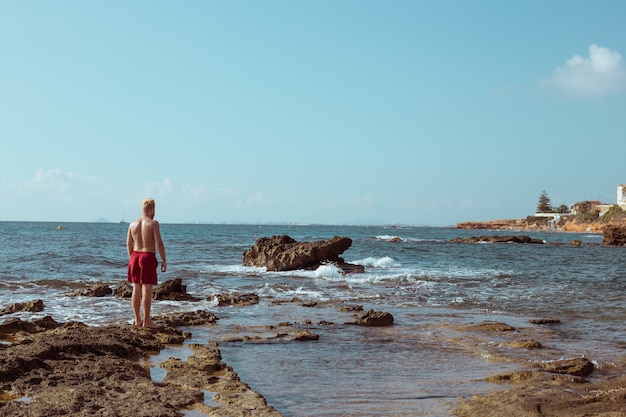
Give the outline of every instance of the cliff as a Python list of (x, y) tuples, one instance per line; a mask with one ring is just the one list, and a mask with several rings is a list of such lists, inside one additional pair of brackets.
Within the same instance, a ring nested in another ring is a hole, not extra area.
[[(581, 232), (602, 233), (606, 226), (619, 226), (626, 227), (626, 213), (618, 207), (599, 217), (586, 213), (580, 215), (570, 216), (563, 216), (558, 224), (554, 225), (556, 230), (566, 232)], [(512, 219), (494, 220), (483, 222), (475, 222), (471, 221), (459, 223), (455, 227), (459, 229), (477, 229), (510, 230), (547, 231), (553, 230), (548, 223), (549, 218), (529, 216), (525, 219)]]

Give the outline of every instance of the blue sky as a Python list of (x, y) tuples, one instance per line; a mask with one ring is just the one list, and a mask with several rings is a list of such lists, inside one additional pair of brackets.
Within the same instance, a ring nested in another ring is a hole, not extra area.
[(526, 217), (534, 211), (543, 189), (555, 205), (598, 199), (615, 203), (617, 184), (626, 183), (624, 156), (626, 132), (626, 2), (612, 1), (270, 1), (40, 1), (0, 2), (0, 220), (79, 221), (133, 219), (139, 215), (141, 199), (152, 196), (157, 201), (157, 218), (162, 222), (288, 222), (346, 224), (452, 225), (464, 221)]

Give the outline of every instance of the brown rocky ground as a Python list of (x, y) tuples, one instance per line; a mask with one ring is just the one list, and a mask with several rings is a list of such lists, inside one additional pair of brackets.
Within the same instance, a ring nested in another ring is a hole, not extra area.
[(462, 402), (454, 413), (460, 417), (495, 417), (499, 416), (536, 417), (626, 417), (626, 376), (621, 376), (605, 381), (592, 383), (578, 377), (557, 375), (538, 372), (522, 373), (500, 376), (504, 380), (515, 384), (508, 389), (488, 395), (476, 396), (470, 400)]
[(181, 345), (188, 335), (172, 327), (155, 330), (142, 329), (131, 325), (98, 327), (91, 327), (75, 322), (60, 325), (49, 317), (43, 320), (31, 323), (16, 319), (5, 321), (0, 327), (0, 338), (11, 343), (0, 343), (0, 416), (25, 417), (82, 416), (110, 416), (183, 417), (183, 410), (195, 410), (199, 415), (233, 417), (259, 416), (264, 417), (279, 417), (280, 413), (266, 403), (265, 399), (240, 380), (234, 370), (222, 361), (217, 344), (192, 345), (193, 354), (185, 361), (171, 358), (159, 365), (168, 372), (162, 382), (153, 382), (149, 370), (142, 365), (141, 358), (159, 351), (167, 345)]
[[(180, 347), (191, 334), (177, 329), (178, 326), (213, 325), (218, 320), (212, 313), (202, 310), (156, 318), (162, 329), (150, 330), (128, 325), (93, 327), (76, 322), (58, 323), (50, 317), (29, 322), (14, 318), (0, 323), (0, 417), (102, 416), (179, 417), (185, 415), (217, 417), (277, 417), (282, 416), (264, 398), (239, 379), (235, 371), (223, 362), (216, 342), (188, 346), (192, 353), (185, 359), (170, 358), (158, 364), (166, 372), (162, 381), (154, 381), (145, 359), (172, 345)], [(462, 400), (453, 413), (461, 417), (498, 417), (502, 416), (531, 417), (611, 417), (626, 416), (626, 379), (623, 362), (599, 375), (590, 359), (580, 358), (551, 361), (528, 361), (528, 352), (540, 352), (544, 349), (540, 335), (549, 336), (543, 328), (537, 333), (537, 325), (558, 325), (559, 319), (544, 318), (530, 321), (534, 326), (517, 329), (505, 323), (487, 322), (454, 327), (463, 334), (457, 340), (461, 345), (492, 349), (489, 356), (525, 364), (522, 370), (488, 377), (487, 381), (502, 385), (502, 391)], [(393, 317), (389, 313), (356, 310), (354, 325), (373, 326), (388, 326), (393, 324)], [(281, 333), (279, 337), (294, 340), (316, 340), (318, 336), (308, 332), (289, 336)], [(36, 301), (13, 306), (9, 310), (29, 311), (41, 304)], [(243, 301), (255, 298), (245, 293)], [(539, 358), (539, 353), (532, 353), (532, 358)], [(238, 298), (231, 295), (229, 303)]]
[[(624, 363), (619, 361), (601, 370), (596, 369), (591, 359), (580, 357), (570, 359), (544, 360), (551, 356), (549, 351), (544, 357), (541, 352), (546, 350), (542, 343), (533, 339), (528, 339), (528, 335), (548, 337), (551, 331), (549, 327), (543, 332), (536, 333), (528, 329), (515, 328), (505, 323), (493, 322), (486, 322), (467, 326), (459, 329), (467, 333), (466, 343), (493, 347), (489, 353), (491, 357), (523, 364), (520, 370), (488, 377), (486, 381), (502, 385), (502, 390), (486, 395), (478, 395), (460, 402), (453, 414), (463, 417), (626, 417), (626, 377), (623, 373)], [(546, 325), (558, 325), (559, 321), (553, 318), (530, 320), (531, 324)], [(535, 360), (528, 361), (529, 354), (523, 352), (536, 352), (530, 354)]]

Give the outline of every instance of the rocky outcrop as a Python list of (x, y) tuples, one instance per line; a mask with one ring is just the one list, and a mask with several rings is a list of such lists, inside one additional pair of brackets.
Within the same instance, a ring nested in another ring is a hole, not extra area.
[(470, 221), (466, 222), (458, 223), (455, 228), (462, 229), (477, 229), (500, 230), (522, 230), (526, 225), (526, 221), (522, 219), (507, 219), (503, 220), (496, 220), (481, 222)]
[(155, 288), (153, 292), (153, 299), (158, 300), (187, 301), (199, 301), (200, 298), (189, 295), (186, 291), (187, 286), (182, 284), (182, 278), (175, 278), (175, 279), (166, 281)]
[(455, 238), (450, 241), (453, 243), (479, 243), (483, 242), (494, 243), (505, 243), (542, 244), (546, 243), (543, 240), (539, 239), (532, 238), (528, 236), (480, 236), (478, 237), (472, 237), (464, 239), (462, 238)]
[(0, 309), (0, 316), (3, 315), (10, 314), (18, 312), (39, 312), (44, 310), (44, 304), (42, 300), (33, 300), (35, 301), (16, 303), (8, 307)]
[(215, 296), (220, 307), (227, 306), (244, 306), (258, 304), (259, 302), (259, 295), (252, 293), (246, 293), (242, 294), (238, 293), (232, 294), (227, 294), (223, 293)]
[(86, 289), (82, 290), (78, 290), (75, 292), (68, 295), (78, 296), (99, 297), (102, 297), (113, 294), (113, 290), (106, 284), (102, 283), (97, 283), (92, 285)]
[(356, 323), (351, 323), (362, 326), (373, 327), (379, 327), (392, 326), (394, 322), (394, 318), (393, 315), (387, 312), (370, 310), (356, 319)]
[(615, 246), (626, 246), (626, 226), (608, 225), (603, 229), (603, 240), (602, 244), (606, 245)]
[[(182, 278), (174, 278), (176, 279), (166, 281), (156, 286), (153, 291), (153, 300), (192, 301), (199, 301), (200, 298), (187, 294), (186, 289), (186, 285), (182, 285)], [(132, 287), (128, 282), (124, 281), (117, 286), (113, 292), (117, 298), (131, 298), (132, 294)]]
[(129, 325), (90, 327), (80, 323), (71, 322), (47, 328), (36, 324), (13, 326), (16, 332), (11, 334), (11, 344), (0, 344), (0, 416), (24, 417), (89, 416), (144, 416), (181, 417), (185, 410), (195, 410), (203, 415), (222, 415), (246, 417), (277, 417), (281, 416), (265, 399), (240, 380), (235, 372), (223, 362), (217, 344), (189, 345), (194, 353), (185, 360), (171, 358), (158, 365), (167, 372), (163, 381), (153, 381), (143, 358), (162, 349), (167, 345), (181, 345), (185, 339), (183, 333), (173, 328), (150, 330)]
[(298, 242), (286, 234), (281, 236), (265, 237), (258, 239), (255, 245), (243, 253), (242, 266), (264, 267), (269, 271), (286, 271), (304, 269), (316, 269), (324, 263), (333, 263), (344, 272), (364, 272), (364, 267), (347, 263), (339, 256), (351, 246), (352, 238), (335, 236), (331, 239), (312, 242)]

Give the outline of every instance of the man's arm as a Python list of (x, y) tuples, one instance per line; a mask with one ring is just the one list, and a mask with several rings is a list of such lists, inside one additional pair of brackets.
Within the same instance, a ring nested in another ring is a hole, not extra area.
[(133, 241), (130, 225), (129, 226), (127, 234), (127, 238), (126, 245), (127, 251), (129, 258), (130, 258), (133, 252)]
[(161, 258), (161, 272), (166, 272), (167, 266), (165, 247), (161, 235), (160, 230), (160, 226), (158, 221), (154, 221), (154, 238), (157, 249)]

